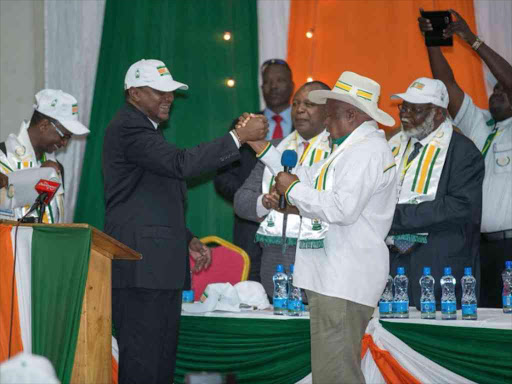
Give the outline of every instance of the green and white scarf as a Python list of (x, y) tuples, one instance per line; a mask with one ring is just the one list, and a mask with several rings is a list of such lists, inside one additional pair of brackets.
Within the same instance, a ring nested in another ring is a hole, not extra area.
[[(264, 244), (282, 244), (282, 232), (284, 216), (282, 213), (272, 210), (261, 224), (256, 234), (255, 241)], [(302, 155), (298, 162), (298, 165), (305, 166), (311, 166), (316, 163), (327, 158), (330, 154), (329, 137), (329, 132), (324, 131), (309, 141), (309, 145)], [(296, 245), (301, 223), (301, 217), (297, 215), (291, 214), (287, 216), (286, 233), (286, 241), (287, 245)], [(299, 143), (299, 134), (295, 130), (283, 140), (276, 148), (281, 152), (288, 149), (297, 151)], [(262, 193), (268, 193), (274, 182), (274, 177), (267, 166), (264, 171), (262, 182)], [(303, 219), (303, 221), (311, 219)]]
[[(405, 164), (406, 160), (404, 155), (412, 144), (402, 131), (389, 140), (389, 144), (392, 150), (395, 160), (395, 164), (399, 168), (398, 187), (398, 204), (417, 204), (435, 199), (453, 131), (451, 121), (445, 120), (438, 128), (429, 135), (430, 139), (427, 145), (424, 146), (418, 156), (410, 164)], [(428, 233), (416, 233), (414, 234), (404, 234), (389, 236), (386, 240), (388, 244), (394, 244), (394, 240), (403, 240), (418, 243), (427, 243)]]

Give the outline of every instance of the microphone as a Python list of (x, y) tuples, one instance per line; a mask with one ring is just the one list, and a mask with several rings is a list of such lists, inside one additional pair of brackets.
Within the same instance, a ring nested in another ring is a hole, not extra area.
[[(292, 150), (285, 150), (282, 155), (281, 160), (281, 164), (282, 164), (284, 168), (284, 172), (290, 173), (291, 169), (295, 167), (297, 163), (298, 159), (298, 156), (296, 151)], [(286, 207), (286, 203), (285, 196), (281, 194), (279, 201), (279, 208), (281, 209), (285, 209)]]
[(51, 180), (40, 179), (38, 183), (34, 186), (36, 191), (39, 195), (36, 199), (35, 203), (31, 206), (30, 210), (26, 213), (24, 217), (28, 216), (31, 213), (39, 207), (44, 207), (48, 205), (51, 201), (59, 188), (61, 184), (55, 181)]

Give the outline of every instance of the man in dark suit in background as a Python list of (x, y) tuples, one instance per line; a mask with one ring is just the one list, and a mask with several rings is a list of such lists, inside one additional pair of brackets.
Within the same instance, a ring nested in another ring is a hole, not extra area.
[(396, 274), (397, 266), (403, 266), (409, 279), (409, 304), (420, 310), (420, 290), (419, 281), (424, 267), (431, 267), (431, 273), (436, 281), (435, 290), (436, 302), (439, 307), (441, 294), (440, 280), (444, 267), (451, 267), (453, 276), (457, 279), (456, 292), (459, 309), (461, 296), (460, 280), (466, 267), (472, 267), (473, 274), (477, 280), (477, 290), (480, 284), (479, 259), (480, 228), (482, 208), (482, 187), (484, 175), (484, 164), (482, 156), (474, 144), (464, 136), (454, 130), (446, 109), (449, 103), (448, 91), (442, 81), (426, 78), (419, 78), (410, 85), (406, 92), (391, 97), (404, 100), (399, 106), (402, 131), (389, 140), (398, 170), (398, 190), (399, 198), (390, 232), (387, 241), (390, 246), (390, 270), (392, 275)]
[[(284, 60), (272, 59), (263, 63), (261, 69), (263, 83), (261, 87), (266, 106), (264, 110), (258, 113), (265, 115), (269, 123), (269, 130), (266, 139), (280, 139), (290, 134), (293, 129), (290, 101), (294, 88), (291, 69)], [(240, 152), (240, 160), (220, 170), (215, 178), (214, 184), (217, 192), (227, 200), (233, 202), (235, 193), (242, 185), (256, 165), (257, 160), (253, 150), (247, 145), (242, 145)], [(243, 219), (235, 214), (233, 233), (234, 243), (246, 251), (250, 257), (251, 265), (249, 280), (260, 281), (261, 247), (253, 240), (259, 226), (258, 223)], [(239, 119), (235, 119), (230, 129), (234, 128)]]
[(204, 143), (189, 149), (180, 149), (165, 140), (158, 124), (169, 119), (169, 112), (177, 89), (188, 89), (187, 85), (175, 81), (163, 62), (156, 60), (141, 60), (130, 67), (125, 78), (126, 102), (108, 126), (105, 134), (103, 156), (104, 185), (106, 207), (105, 232), (142, 254), (143, 259), (139, 261), (113, 261), (113, 319), (119, 343), (119, 383), (173, 383), (179, 322), (181, 310), (182, 289), (190, 284), (189, 252), (196, 262), (196, 271), (209, 266), (212, 253), (185, 226), (186, 178), (209, 172), (238, 159), (240, 145), (247, 141), (265, 138), (268, 128), (240, 127), (209, 143)]

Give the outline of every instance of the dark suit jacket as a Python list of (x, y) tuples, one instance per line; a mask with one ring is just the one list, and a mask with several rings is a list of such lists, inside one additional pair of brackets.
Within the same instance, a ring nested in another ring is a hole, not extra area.
[(397, 204), (390, 234), (417, 233), (428, 232), (428, 243), (419, 245), (410, 254), (402, 255), (392, 252), (391, 256), (390, 274), (395, 277), (397, 266), (405, 266), (409, 282), (409, 293), (410, 305), (415, 305), (419, 310), (421, 291), (419, 282), (424, 266), (430, 266), (432, 275), (435, 279), (435, 291), (436, 301), (439, 309), (441, 294), (440, 279), (443, 275), (443, 268), (449, 265), (452, 269), (452, 275), (457, 279), (456, 292), (458, 305), (460, 308), (461, 290), (460, 280), (464, 272), (464, 267), (472, 267), (473, 274), (477, 280), (477, 290), (480, 282), (479, 269), (479, 254), (480, 228), (482, 209), (482, 187), (484, 176), (484, 164), (483, 157), (472, 141), (457, 132), (453, 132), (435, 200), (418, 204)]
[(182, 289), (189, 280), (190, 272), (188, 261), (188, 244), (194, 235), (186, 228), (185, 217), (185, 204), (187, 193), (185, 178), (197, 176), (202, 173), (212, 171), (239, 158), (239, 151), (230, 133), (209, 143), (202, 144), (189, 149), (179, 149), (173, 144), (166, 141), (160, 129), (156, 130), (146, 115), (127, 102), (119, 111), (107, 128), (104, 139), (103, 158), (104, 186), (106, 209), (105, 232), (142, 254), (144, 259), (137, 261), (113, 261), (113, 288), (125, 288), (132, 287), (156, 289)]

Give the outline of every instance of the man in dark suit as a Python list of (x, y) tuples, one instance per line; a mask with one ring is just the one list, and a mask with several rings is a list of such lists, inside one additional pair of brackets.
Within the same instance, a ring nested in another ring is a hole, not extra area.
[(142, 254), (143, 259), (139, 261), (113, 261), (113, 319), (119, 343), (119, 383), (173, 383), (179, 321), (181, 309), (182, 289), (190, 284), (189, 252), (196, 262), (196, 271), (208, 266), (212, 258), (209, 249), (188, 230), (185, 222), (186, 178), (214, 170), (240, 158), (238, 147), (247, 141), (265, 137), (267, 129), (255, 128), (248, 125), (231, 132), (209, 143), (204, 143), (189, 149), (180, 149), (165, 140), (157, 124), (169, 119), (169, 111), (174, 99), (174, 90), (189, 89), (187, 85), (175, 81), (163, 62), (156, 60), (141, 60), (130, 67), (125, 78), (126, 101), (107, 128), (104, 141), (103, 163), (106, 210), (105, 232)]
[[(275, 59), (265, 61), (261, 68), (263, 83), (261, 87), (266, 106), (265, 110), (258, 112), (265, 116), (269, 123), (269, 130), (266, 139), (280, 139), (287, 136), (293, 129), (290, 100), (294, 87), (291, 69), (284, 60)], [(215, 178), (214, 183), (217, 192), (227, 200), (233, 202), (235, 193), (242, 185), (256, 165), (257, 160), (253, 150), (247, 145), (242, 145), (240, 152), (240, 160), (220, 170)], [(233, 233), (234, 243), (246, 251), (251, 259), (251, 267), (249, 275), (249, 280), (260, 281), (261, 247), (253, 240), (259, 225), (254, 222), (244, 219), (235, 214)], [(239, 119), (235, 119), (230, 129), (234, 128)]]
[(456, 290), (457, 301), (460, 308), (461, 292), (460, 280), (464, 272), (464, 267), (471, 267), (479, 288), (480, 279), (479, 266), (479, 248), (482, 205), (482, 187), (484, 175), (484, 164), (482, 156), (474, 144), (468, 139), (454, 130), (446, 109), (449, 102), (447, 89), (441, 81), (427, 78), (419, 78), (410, 85), (406, 92), (391, 97), (404, 100), (399, 106), (402, 131), (389, 140), (399, 172), (398, 183), (399, 200), (397, 204), (388, 242), (390, 246), (391, 273), (395, 274), (398, 266), (404, 266), (409, 280), (409, 303), (419, 309), (421, 292), (419, 281), (424, 266), (431, 267), (431, 274), (436, 279), (435, 292), (438, 309), (441, 295), (440, 279), (443, 275), (443, 268), (450, 266), (457, 281)]

